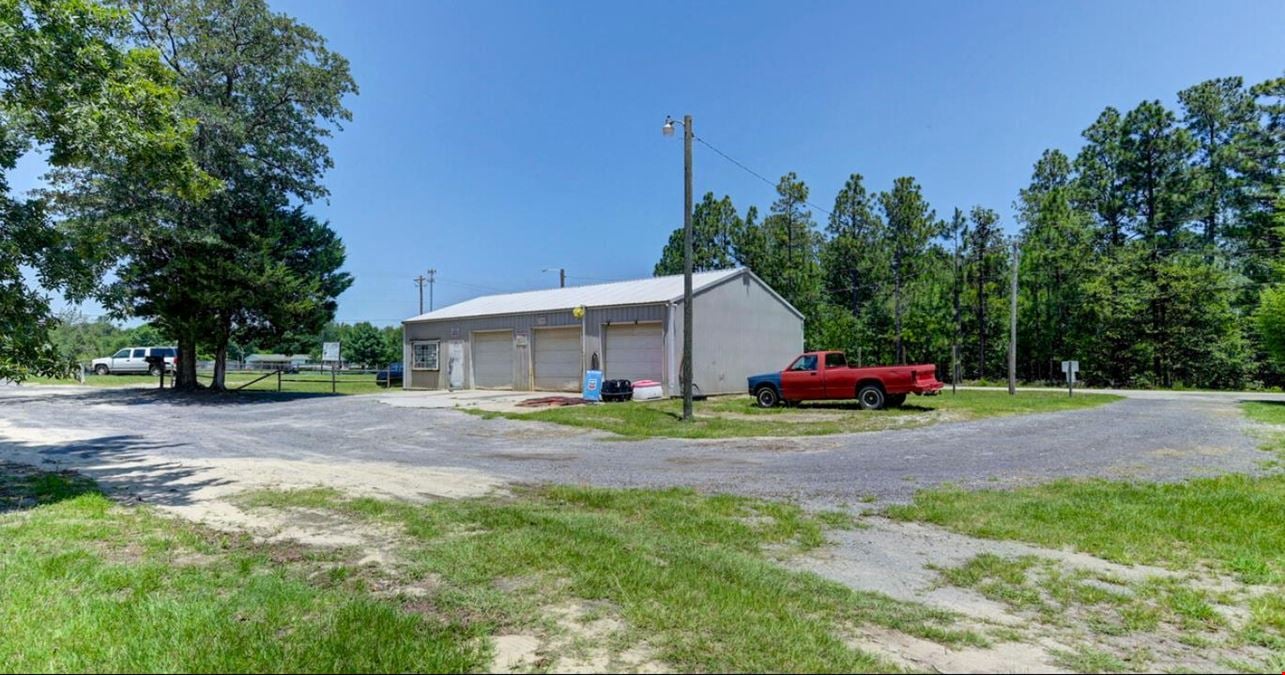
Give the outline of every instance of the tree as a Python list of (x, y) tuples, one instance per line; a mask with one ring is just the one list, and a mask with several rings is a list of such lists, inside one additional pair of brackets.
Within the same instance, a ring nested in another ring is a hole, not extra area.
[(966, 257), (967, 261), (966, 274), (970, 281), (974, 322), (973, 327), (977, 357), (977, 378), (985, 379), (989, 363), (994, 358), (993, 347), (987, 344), (991, 335), (1001, 332), (995, 321), (1003, 315), (991, 306), (1005, 298), (1002, 288), (1005, 268), (1005, 260), (1003, 234), (998, 225), (999, 216), (995, 211), (975, 205), (970, 212), (971, 227), (965, 233)]
[[(693, 272), (727, 269), (736, 266), (734, 243), (745, 225), (736, 211), (730, 197), (725, 196), (719, 201), (711, 191), (705, 194), (701, 202), (693, 208)], [(654, 276), (682, 274), (684, 267), (684, 230), (680, 227), (672, 232), (654, 269)]]
[(218, 260), (204, 259), (204, 271), (216, 273), (217, 292), (209, 296), (205, 306), (215, 322), (214, 332), (206, 337), (215, 354), (214, 388), (223, 387), (229, 345), (234, 341), (245, 343), (279, 343), (298, 333), (314, 333), (334, 318), (338, 296), (352, 284), (351, 276), (340, 271), (345, 259), (344, 246), (329, 227), (297, 208), (248, 215), (235, 223), (236, 228), (225, 228), (223, 244), (217, 251)]
[(1126, 221), (1130, 214), (1130, 205), (1126, 196), (1123, 139), (1124, 133), (1122, 120), (1118, 110), (1108, 106), (1092, 125), (1081, 133), (1086, 142), (1075, 159), (1075, 168), (1078, 173), (1076, 197), (1079, 207), (1094, 214), (1102, 234), (1101, 242), (1103, 249), (1114, 249), (1124, 245)]
[(1171, 290), (1160, 271), (1166, 257), (1183, 244), (1184, 227), (1192, 205), (1189, 161), (1195, 146), (1186, 130), (1177, 126), (1175, 116), (1157, 101), (1147, 101), (1128, 113), (1124, 119), (1122, 149), (1126, 193), (1132, 210), (1136, 214), (1132, 228), (1147, 251), (1144, 276), (1149, 294), (1148, 311), (1150, 321), (1148, 341), (1152, 346), (1152, 371), (1156, 382), (1169, 386), (1171, 380), (1168, 313), (1171, 309)]
[[(220, 181), (221, 189), (203, 201), (157, 192), (130, 193), (102, 174), (67, 176), (60, 182), (70, 224), (82, 226), (108, 218), (120, 226), (112, 241), (124, 259), (113, 271), (118, 280), (99, 291), (100, 301), (120, 315), (150, 318), (176, 340), (184, 354), (195, 354), (198, 346), (215, 337), (216, 375), (221, 373), (237, 303), (245, 301), (245, 288), (221, 280), (238, 258), (229, 251), (244, 235), (244, 223), (258, 220), (300, 226), (315, 234), (314, 225), (299, 217), (281, 217), (291, 203), (304, 204), (327, 194), (321, 178), (332, 163), (325, 140), (350, 117), (342, 98), (357, 91), (346, 60), (328, 49), (318, 33), (286, 16), (270, 12), (264, 0), (129, 0), (126, 4), (135, 27), (133, 40), (159, 55), (181, 94), (177, 106), (196, 123), (187, 148), (203, 171)], [(195, 358), (185, 358), (178, 375), (179, 387), (195, 387)], [(266, 321), (295, 315), (258, 312)], [(260, 244), (260, 250), (282, 251), (289, 247)], [(289, 326), (273, 326), (273, 332), (287, 331)]]
[(919, 186), (912, 177), (896, 178), (892, 191), (880, 193), (879, 200), (884, 220), (883, 228), (885, 248), (888, 252), (893, 287), (894, 347), (896, 362), (903, 365), (906, 361), (903, 334), (904, 289), (907, 281), (915, 277), (922, 263), (921, 259), (929, 242), (943, 230), (942, 226), (936, 221), (935, 214), (923, 197)]
[(1059, 376), (1058, 361), (1076, 358), (1091, 324), (1084, 314), (1084, 284), (1096, 256), (1095, 238), (1090, 214), (1074, 208), (1075, 186), (1070, 160), (1058, 150), (1047, 150), (1034, 167), (1031, 183), (1018, 194), (1017, 217), (1022, 226), (1020, 235), (1022, 250), (1019, 274), (1020, 278), (1019, 343), (1029, 359), (1024, 367), (1028, 380), (1051, 380)]
[(882, 222), (874, 215), (874, 197), (867, 192), (860, 174), (852, 173), (836, 197), (826, 230), (830, 238), (822, 248), (822, 265), (825, 271), (825, 283), (829, 302), (848, 308), (853, 317), (859, 317), (864, 304), (870, 301), (883, 276), (883, 263), (876, 241), (882, 234), (880, 230)]
[(776, 188), (777, 198), (770, 207), (770, 214), (764, 223), (769, 239), (769, 246), (776, 251), (775, 276), (779, 276), (778, 286), (787, 299), (797, 306), (812, 304), (816, 299), (818, 275), (816, 262), (817, 238), (811, 212), (806, 208), (809, 191), (805, 183), (792, 171), (780, 178)]
[(371, 324), (367, 322), (361, 322), (354, 325), (347, 343), (343, 347), (346, 362), (361, 364), (364, 367), (378, 366), (384, 363), (385, 345), (383, 338), (378, 330)]
[(1243, 207), (1244, 194), (1243, 177), (1247, 159), (1244, 145), (1253, 135), (1258, 124), (1258, 111), (1253, 97), (1239, 76), (1206, 81), (1180, 92), (1178, 96), (1184, 110), (1183, 124), (1197, 146), (1197, 164), (1193, 168), (1195, 192), (1192, 206), (1203, 224), (1205, 243), (1214, 244), (1220, 234), (1220, 225), (1237, 217), (1233, 214)]
[[(120, 183), (136, 186), (148, 183), (156, 188), (196, 195), (200, 190), (199, 174), (185, 154), (183, 141), (188, 129), (175, 112), (176, 93), (152, 51), (125, 48), (120, 42), (127, 26), (121, 13), (87, 0), (0, 0), (0, 141), (0, 379), (21, 380), (31, 374), (59, 375), (70, 364), (51, 343), (50, 330), (56, 325), (43, 292), (29, 285), (25, 271), (31, 270), (42, 288), (61, 290), (71, 301), (85, 298), (96, 280), (92, 252), (80, 249), (47, 217), (48, 203), (44, 198), (18, 200), (10, 195), (7, 174), (27, 150), (40, 146), (53, 170), (95, 166), (114, 175)], [(96, 224), (91, 228), (101, 238), (106, 228)]]
[(1285, 287), (1274, 285), (1263, 290), (1260, 296), (1260, 305), (1255, 316), (1257, 327), (1262, 338), (1263, 344), (1271, 356), (1280, 364), (1285, 365)]

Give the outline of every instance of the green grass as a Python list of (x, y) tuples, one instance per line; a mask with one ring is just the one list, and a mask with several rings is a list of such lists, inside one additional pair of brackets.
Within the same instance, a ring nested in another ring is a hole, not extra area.
[(386, 671), (462, 671), (485, 667), (480, 627), (443, 617), (425, 617), (347, 589), (311, 584), (278, 549), (254, 545), (246, 538), (212, 532), (158, 515), (147, 508), (120, 508), (85, 484), (52, 474), (30, 478), (43, 506), (0, 515), (0, 649), (0, 672), (93, 671), (99, 672)]
[[(0, 663), (0, 672), (89, 671), (479, 672), (490, 664), (490, 635), (551, 631), (547, 608), (566, 602), (588, 603), (596, 615), (619, 618), (623, 632), (607, 641), (623, 648), (646, 643), (657, 661), (679, 671), (886, 671), (890, 664), (845, 642), (860, 625), (880, 625), (949, 644), (985, 645), (984, 637), (955, 628), (956, 616), (845, 587), (780, 566), (777, 557), (820, 546), (829, 525), (853, 526), (835, 514), (810, 514), (791, 504), (673, 490), (607, 490), (557, 486), (524, 490), (510, 497), (414, 504), (346, 496), (328, 489), (249, 493), (238, 502), (245, 508), (328, 510), (343, 521), (400, 532), (396, 566), (358, 565), (359, 550), (261, 544), (164, 516), (148, 506), (118, 506), (74, 474), (51, 474), (0, 463)], [(427, 589), (427, 595), (386, 591), (406, 587)]]
[(881, 411), (863, 411), (854, 401), (808, 403), (797, 407), (758, 408), (749, 396), (716, 397), (695, 404), (695, 420), (685, 424), (681, 419), (681, 401), (669, 400), (556, 408), (527, 413), (501, 413), (466, 410), (482, 416), (541, 421), (608, 431), (630, 438), (656, 437), (715, 438), (769, 436), (800, 436), (871, 431), (922, 426), (945, 421), (964, 420), (1005, 415), (1059, 411), (1094, 407), (1118, 400), (1118, 396), (1098, 394), (1069, 397), (1053, 392), (1020, 392), (1016, 397), (1000, 392), (970, 390), (930, 397), (910, 397), (904, 406)]
[(1285, 426), (1285, 401), (1244, 401), (1240, 406), (1248, 418), (1261, 423)]
[[(1285, 477), (1279, 473), (1260, 476), (1230, 475), (1169, 484), (1148, 484), (1100, 480), (1062, 481), (1009, 491), (940, 489), (918, 493), (910, 505), (889, 507), (887, 514), (898, 519), (930, 522), (970, 535), (994, 539), (1021, 540), (1052, 548), (1071, 548), (1123, 564), (1149, 564), (1200, 574), (1209, 570), (1230, 576), (1242, 584), (1268, 585), (1275, 590), (1248, 594), (1249, 619), (1235, 629), (1235, 640), (1269, 649), (1271, 663), (1285, 666), (1285, 564)], [(1112, 617), (1099, 617), (1098, 630), (1151, 630), (1158, 620), (1179, 627), (1190, 641), (1199, 642), (1206, 631), (1227, 627), (1208, 593), (1192, 588), (1182, 579), (1154, 579), (1130, 586), (1134, 600), (1124, 603)], [(1034, 584), (1012, 584), (1011, 560), (947, 573), (950, 582), (973, 587), (1002, 601), (1038, 591), (1042, 603), (1052, 594), (1068, 592), (1067, 579), (1045, 578)], [(1066, 603), (1040, 607), (1045, 616), (1065, 612)]]
[(1207, 562), (1250, 583), (1285, 583), (1285, 478), (1281, 475), (1255, 477), (1231, 475), (1177, 483), (1157, 484), (1099, 480), (1062, 480), (1012, 491), (991, 490), (969, 491), (946, 488), (917, 493), (911, 505), (889, 507), (888, 514), (894, 518), (932, 522), (966, 534), (993, 539), (1016, 539), (1054, 548), (1070, 547), (1117, 562), (1161, 565), (1176, 569), (1189, 569)]
[[(948, 643), (985, 644), (982, 637), (953, 629), (951, 615), (874, 594), (857, 592), (810, 574), (789, 571), (772, 562), (764, 551), (799, 551), (822, 544), (824, 523), (792, 505), (727, 496), (700, 496), (689, 490), (610, 490), (570, 487), (551, 487), (530, 490), (509, 501), (466, 500), (417, 505), (368, 499), (345, 499), (332, 491), (271, 492), (249, 496), (250, 506), (328, 508), (352, 517), (396, 525), (414, 539), (405, 554), (415, 574), (437, 574), (452, 591), (433, 600), (448, 612), (486, 606), (501, 624), (520, 621), (525, 607), (575, 600), (605, 603), (616, 610), (635, 640), (646, 640), (662, 663), (681, 671), (770, 671), (821, 672), (882, 670), (890, 665), (844, 644), (845, 627), (876, 624)], [(495, 597), (497, 584), (504, 580), (531, 580), (523, 601)]]

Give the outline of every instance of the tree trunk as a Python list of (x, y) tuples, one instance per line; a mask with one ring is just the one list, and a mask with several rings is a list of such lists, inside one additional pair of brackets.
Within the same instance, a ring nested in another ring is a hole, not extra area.
[(978, 379), (985, 379), (986, 341), (987, 336), (985, 310), (986, 302), (985, 285), (988, 274), (984, 253), (979, 258), (980, 269), (977, 284), (977, 305), (978, 339)]
[(178, 340), (178, 345), (180, 356), (178, 369), (176, 373), (175, 388), (187, 391), (195, 390), (198, 386), (196, 375), (196, 344), (195, 337), (191, 335), (181, 335)]
[(902, 264), (901, 255), (897, 254), (894, 259), (894, 305), (895, 327), (895, 340), (896, 362), (900, 365), (905, 365), (905, 355), (902, 337), (902, 295), (901, 291), (902, 281), (901, 268)]
[(225, 319), (221, 321), (219, 335), (216, 336), (216, 344), (214, 370), (211, 388), (217, 391), (225, 391), (227, 358), (230, 335), (230, 321)]

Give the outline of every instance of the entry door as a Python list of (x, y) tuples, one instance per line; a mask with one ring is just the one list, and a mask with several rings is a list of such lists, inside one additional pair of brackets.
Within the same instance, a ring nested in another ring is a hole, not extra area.
[(464, 387), (465, 378), (464, 375), (464, 355), (463, 342), (459, 340), (453, 340), (448, 343), (448, 361), (447, 365), (448, 373), (448, 385), (450, 389), (459, 389)]
[(536, 389), (555, 391), (579, 391), (582, 366), (582, 347), (581, 328), (576, 326), (564, 328), (541, 328), (534, 331), (533, 359), (534, 363), (534, 381)]
[(474, 386), (480, 388), (512, 388), (514, 384), (514, 338), (512, 330), (472, 333), (472, 346)]
[(604, 363), (606, 379), (652, 380), (663, 383), (663, 356), (664, 348), (663, 335), (660, 324), (618, 324), (608, 325), (605, 332)]

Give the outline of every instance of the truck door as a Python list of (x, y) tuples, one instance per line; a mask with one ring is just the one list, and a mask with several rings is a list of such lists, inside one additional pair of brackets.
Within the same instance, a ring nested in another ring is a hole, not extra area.
[(814, 400), (824, 398), (824, 380), (821, 374), (819, 360), (817, 354), (806, 354), (801, 356), (788, 368), (781, 373), (782, 391), (782, 398), (791, 401)]
[(839, 351), (825, 354), (823, 375), (825, 398), (832, 399), (849, 399), (855, 397), (855, 379), (849, 370), (845, 355)]

